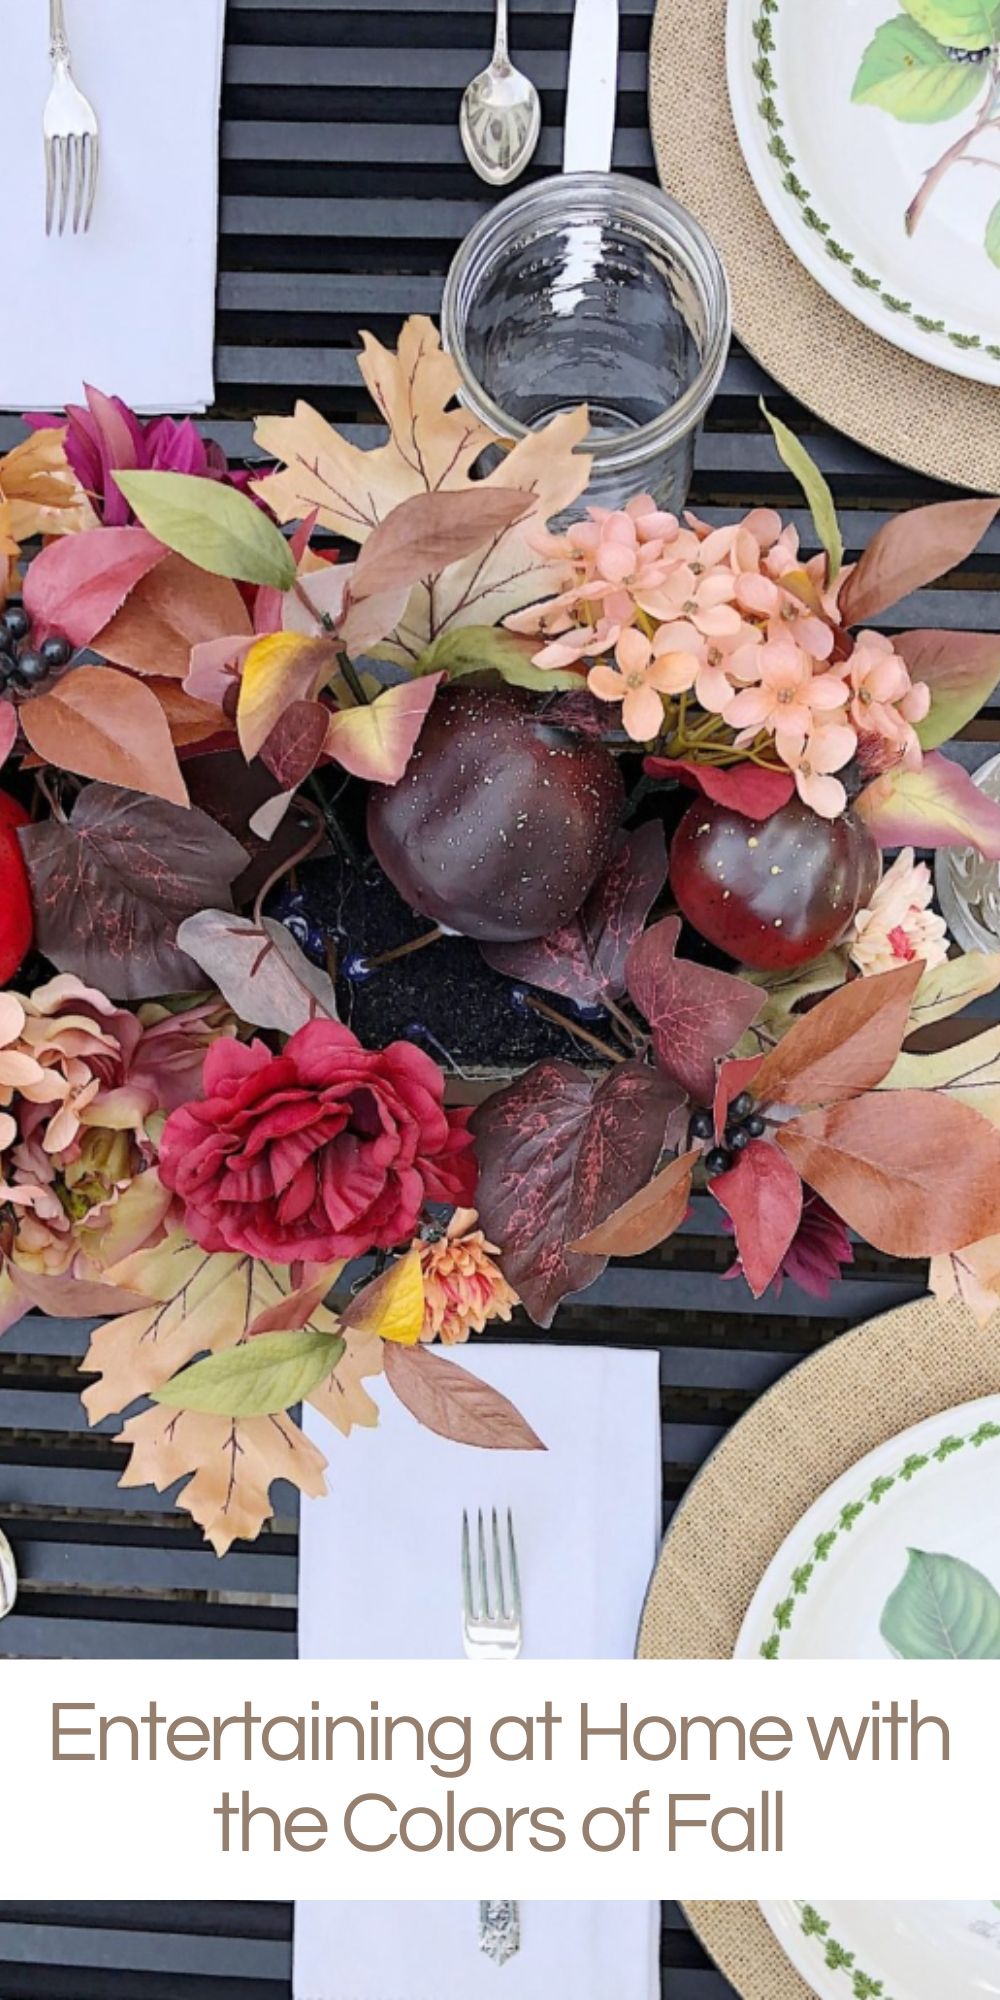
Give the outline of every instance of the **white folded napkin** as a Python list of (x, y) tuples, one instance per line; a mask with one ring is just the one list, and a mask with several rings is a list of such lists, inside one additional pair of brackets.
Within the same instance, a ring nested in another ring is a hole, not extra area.
[(572, 1996), (572, 2000), (659, 2000), (659, 1905), (641, 1902), (530, 1902), (521, 1904), (521, 1950), (500, 1969), (478, 1950), (478, 1905), (474, 1903), (373, 1902), (369, 1903), (297, 1903), (295, 1914), (293, 2000), (551, 2000), (552, 1994)]
[(2, 11), (4, 206), (8, 280), (0, 339), (0, 407), (21, 411), (60, 409), (90, 383), (144, 411), (202, 411), (213, 399), (213, 343), (218, 231), (218, 143), (225, 0), (65, 0), (75, 80), (95, 108), (100, 125), (102, 166), (89, 233), (45, 236), (45, 171), (42, 120), (50, 83), (46, 0), (17, 0)]
[(524, 1655), (536, 1658), (631, 1658), (659, 1533), (662, 1484), (657, 1355), (617, 1349), (556, 1347), (527, 1337), (515, 1343), (456, 1349), (457, 1361), (509, 1396), (547, 1446), (545, 1453), (485, 1450), (448, 1442), (418, 1425), (381, 1380), (371, 1386), (382, 1410), (379, 1428), (341, 1439), (319, 1415), (307, 1409), (304, 1428), (330, 1460), (329, 1497), (301, 1508), (299, 1584), (299, 1653), (302, 1658), (450, 1658), (462, 1652), (460, 1544), (462, 1509), (513, 1509), (524, 1607)]

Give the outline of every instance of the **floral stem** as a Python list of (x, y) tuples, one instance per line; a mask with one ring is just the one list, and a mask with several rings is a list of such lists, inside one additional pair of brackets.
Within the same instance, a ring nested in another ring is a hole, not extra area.
[(325, 836), (326, 828), (322, 814), (308, 801), (301, 799), (297, 802), (300, 808), (313, 822), (312, 830), (308, 838), (293, 854), (282, 861), (270, 874), (258, 892), (253, 905), (253, 922), (259, 924), (264, 903), (273, 889), (301, 863), (313, 853)]
[[(302, 579), (297, 577), (292, 587), (293, 593), (322, 631), (332, 639), (336, 633), (336, 623), (330, 614), (316, 606), (310, 596)], [(353, 664), (344, 652), (338, 650), (338, 666), (357, 705), (362, 706), (369, 705), (369, 698)]]
[(620, 1063), (627, 1059), (624, 1054), (533, 995), (527, 995), (524, 1003), (539, 1015), (564, 1029), (568, 1033), (588, 1045), (613, 1062)]
[(386, 951), (373, 958), (365, 958), (365, 971), (370, 972), (410, 955), (439, 940), (445, 934), (441, 926), (435, 926), (433, 929), (392, 949)]
[(626, 1033), (633, 1048), (637, 1048), (644, 1044), (646, 1038), (642, 1035), (636, 1025), (616, 1002), (609, 996), (605, 995), (601, 1003), (612, 1018)]
[(318, 777), (313, 773), (309, 779), (309, 786), (325, 824), (326, 830), (334, 846), (348, 866), (356, 873), (361, 874), (363, 867), (362, 858), (323, 793)]
[(975, 125), (950, 146), (934, 165), (925, 174), (920, 187), (904, 216), (907, 235), (913, 235), (927, 206), (941, 182), (953, 166), (960, 161), (983, 131), (1000, 123), (996, 116), (996, 76), (994, 72), (994, 87), (989, 93), (983, 111)]

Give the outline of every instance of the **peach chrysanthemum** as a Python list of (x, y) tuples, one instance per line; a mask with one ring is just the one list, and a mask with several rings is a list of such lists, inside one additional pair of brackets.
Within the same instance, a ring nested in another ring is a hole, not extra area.
[(932, 908), (933, 884), (927, 863), (915, 862), (913, 847), (903, 848), (872, 896), (870, 906), (856, 914), (850, 956), (862, 975), (869, 976), (898, 968), (901, 964), (920, 958), (928, 969), (944, 963), (948, 956), (948, 937), (945, 922)]
[(425, 1317), (420, 1339), (427, 1342), (440, 1338), (446, 1345), (466, 1342), (471, 1331), (481, 1332), (491, 1320), (509, 1321), (518, 1299), (494, 1260), (499, 1253), (477, 1226), (476, 1210), (460, 1209), (455, 1211), (444, 1237), (422, 1244), (420, 1250), (425, 1292)]

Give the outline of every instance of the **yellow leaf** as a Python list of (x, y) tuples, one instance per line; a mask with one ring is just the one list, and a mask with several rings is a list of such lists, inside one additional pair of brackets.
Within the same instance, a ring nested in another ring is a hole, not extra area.
[(970, 1106), (996, 1126), (1000, 1126), (1000, 1026), (962, 1043), (930, 1054), (902, 1053), (878, 1088), (882, 1090), (936, 1090)]
[(294, 701), (314, 699), (336, 665), (336, 654), (328, 640), (306, 637), (294, 632), (278, 632), (257, 640), (245, 657), (240, 685), (237, 713), (237, 729), (242, 750), (248, 761), (258, 754), (286, 708)]
[(914, 994), (907, 1030), (910, 1035), (917, 1029), (959, 1012), (976, 999), (995, 990), (1000, 984), (1000, 954), (973, 951), (926, 970)]
[[(285, 468), (254, 483), (254, 490), (284, 522), (316, 513), (322, 526), (361, 544), (400, 502), (417, 494), (470, 488), (472, 469), (487, 446), (503, 443), (456, 402), (459, 375), (430, 320), (417, 315), (404, 324), (395, 354), (365, 333), (360, 373), (390, 431), (389, 442), (370, 451), (352, 445), (306, 403), (298, 403), (293, 417), (260, 419), (256, 442)], [(486, 547), (452, 565), (428, 587), (416, 585), (394, 634), (377, 648), (380, 655), (411, 665), (441, 632), (466, 625), (494, 625), (507, 614), (557, 590), (561, 572), (536, 546), (540, 530), (581, 496), (589, 478), (591, 459), (577, 450), (590, 428), (584, 407), (560, 416), (508, 449), (482, 486), (523, 491), (536, 499), (532, 511), (494, 536)]]
[(419, 1338), (424, 1318), (424, 1282), (419, 1248), (415, 1243), (403, 1257), (397, 1260), (381, 1275), (365, 1287), (343, 1308), (342, 1321), (355, 1332), (371, 1332), (386, 1340), (412, 1346)]
[(253, 1541), (272, 1512), (268, 1489), (277, 1478), (290, 1481), (311, 1498), (324, 1495), (327, 1461), (286, 1415), (240, 1419), (154, 1408), (128, 1421), (117, 1441), (131, 1445), (132, 1456), (119, 1484), (125, 1489), (151, 1483), (160, 1493), (186, 1474), (194, 1475), (178, 1495), (177, 1504), (193, 1516), (220, 1557), (238, 1537)]

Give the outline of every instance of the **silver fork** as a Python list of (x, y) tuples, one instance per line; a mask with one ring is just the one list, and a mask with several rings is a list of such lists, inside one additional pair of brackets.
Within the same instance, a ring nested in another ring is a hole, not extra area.
[[(463, 1629), (464, 1650), (470, 1659), (515, 1659), (522, 1650), (522, 1613), (520, 1580), (512, 1513), (508, 1508), (506, 1523), (506, 1566), (497, 1509), (491, 1514), (490, 1561), (483, 1510), (477, 1510), (477, 1557), (474, 1576), (471, 1527), (468, 1512), (463, 1512), (462, 1541)], [(518, 1954), (521, 1942), (520, 1909), (515, 1901), (481, 1901), (479, 1907), (479, 1947), (499, 1968)]]
[(50, 46), (53, 80), (44, 115), (46, 178), (46, 234), (51, 234), (58, 218), (58, 232), (62, 234), (71, 215), (73, 232), (88, 231), (94, 206), (100, 161), (100, 135), (96, 113), (73, 79), (63, 0), (49, 0)]

